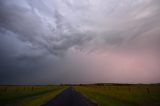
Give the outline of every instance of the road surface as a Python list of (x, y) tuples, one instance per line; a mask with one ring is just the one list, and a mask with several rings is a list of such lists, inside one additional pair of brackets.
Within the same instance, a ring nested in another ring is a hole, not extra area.
[(52, 100), (47, 103), (48, 104), (42, 105), (45, 106), (99, 106), (94, 103), (92, 103), (89, 101), (83, 96), (78, 92), (76, 91), (72, 88), (69, 88), (65, 90)]

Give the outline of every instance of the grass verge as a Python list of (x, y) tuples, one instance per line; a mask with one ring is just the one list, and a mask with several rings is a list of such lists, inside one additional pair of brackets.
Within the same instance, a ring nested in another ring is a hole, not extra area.
[(134, 85), (130, 86), (76, 86), (75, 89), (80, 92), (85, 96), (91, 100), (91, 101), (95, 102), (101, 106), (160, 106), (160, 86), (144, 85), (146, 86), (137, 85)]
[(0, 105), (5, 106), (40, 106), (46, 103), (51, 99), (53, 98), (65, 89), (68, 87), (64, 86), (66, 87), (62, 86), (52, 86), (48, 87), (47, 85), (46, 87), (42, 86), (44, 87), (40, 87), (37, 89), (33, 90), (27, 89), (30, 87), (26, 87), (25, 91), (23, 88), (23, 91), (20, 87), (18, 88), (19, 87), (15, 87), (19, 89), (17, 90), (13, 90), (13, 88), (9, 87), (9, 90), (6, 92), (5, 92), (1, 90), (0, 91)]

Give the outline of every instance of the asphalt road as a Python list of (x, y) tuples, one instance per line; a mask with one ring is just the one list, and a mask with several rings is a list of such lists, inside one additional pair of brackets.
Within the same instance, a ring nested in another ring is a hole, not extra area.
[(63, 92), (53, 99), (46, 104), (42, 106), (97, 106), (96, 104), (92, 103), (89, 101), (83, 96), (78, 92), (71, 88), (69, 88), (63, 91)]

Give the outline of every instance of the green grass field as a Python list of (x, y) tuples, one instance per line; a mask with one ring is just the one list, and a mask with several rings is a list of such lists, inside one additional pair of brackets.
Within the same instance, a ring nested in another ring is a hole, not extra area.
[(53, 98), (65, 89), (68, 87), (65, 86), (0, 86), (0, 106), (39, 106), (46, 103), (51, 99)]
[(75, 89), (80, 92), (89, 99), (94, 102), (99, 104), (101, 106), (160, 106), (160, 85), (122, 85), (103, 85), (99, 86), (95, 85), (90, 85), (86, 86), (76, 86)]
[[(160, 85), (83, 85), (79, 86), (73, 86), (76, 90), (80, 92), (89, 99), (94, 102), (100, 105), (101, 106), (160, 106)], [(65, 89), (69, 87), (70, 86), (0, 86), (0, 106), (39, 106), (46, 103), (60, 93)]]

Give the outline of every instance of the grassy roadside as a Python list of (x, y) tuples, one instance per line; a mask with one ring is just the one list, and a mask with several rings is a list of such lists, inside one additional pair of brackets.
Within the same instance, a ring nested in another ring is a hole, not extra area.
[(160, 86), (154, 86), (150, 85), (146, 86), (140, 86), (134, 85), (136, 86), (76, 86), (75, 89), (80, 92), (88, 98), (94, 102), (98, 103), (101, 106), (160, 106)]
[(46, 103), (51, 99), (53, 98), (65, 89), (68, 87), (65, 86), (41, 86), (43, 87), (39, 87), (33, 90), (33, 88), (30, 89), (30, 87), (25, 87), (25, 89), (22, 87), (8, 87), (8, 91), (5, 91), (4, 93), (4, 89), (2, 90), (1, 88), (0, 93), (0, 105), (7, 106), (39, 106)]

